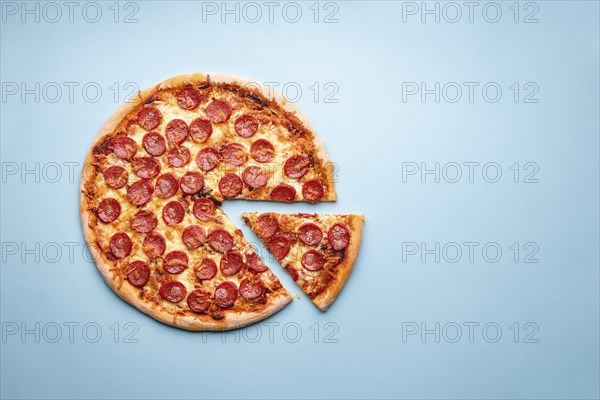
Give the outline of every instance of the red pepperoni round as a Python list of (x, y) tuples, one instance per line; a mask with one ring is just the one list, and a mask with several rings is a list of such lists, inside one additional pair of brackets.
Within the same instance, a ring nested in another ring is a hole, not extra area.
[(185, 194), (194, 194), (199, 192), (204, 186), (204, 177), (201, 173), (197, 172), (188, 172), (180, 179), (180, 186), (182, 190)]
[(211, 124), (207, 119), (198, 118), (191, 122), (189, 129), (189, 133), (193, 141), (200, 143), (206, 142), (210, 137), (212, 135), (213, 129)]
[(108, 168), (103, 172), (104, 179), (107, 185), (112, 188), (117, 189), (121, 188), (127, 184), (128, 180), (128, 174), (124, 167), (114, 165)]
[(170, 274), (179, 274), (185, 270), (188, 266), (188, 256), (184, 252), (180, 251), (172, 251), (166, 255), (165, 260), (163, 267), (166, 272)]
[(209, 171), (213, 169), (218, 165), (219, 161), (219, 154), (217, 150), (211, 147), (207, 147), (199, 151), (196, 158), (196, 163), (199, 169), (203, 171)]
[(208, 237), (210, 246), (216, 251), (224, 253), (230, 250), (233, 246), (233, 237), (226, 231), (221, 229), (217, 229), (210, 233)]
[(232, 173), (227, 173), (219, 182), (219, 190), (222, 195), (226, 198), (232, 198), (238, 196), (242, 191), (243, 187), (243, 183), (241, 179), (236, 174)]
[(255, 225), (254, 229), (258, 236), (263, 239), (272, 237), (277, 231), (279, 227), (278, 225), (277, 218), (273, 215), (269, 213), (266, 213), (259, 216)]
[(289, 265), (285, 267), (286, 272), (289, 274), (294, 281), (297, 281), (299, 277), (298, 272), (291, 266)]
[(145, 130), (150, 131), (156, 128), (160, 123), (162, 119), (162, 115), (158, 109), (151, 105), (147, 105), (138, 113), (137, 120), (138, 124)]
[(318, 251), (314, 250), (306, 251), (302, 257), (301, 262), (304, 268), (310, 271), (317, 271), (322, 269), (324, 265), (324, 256)]
[(106, 224), (111, 223), (116, 220), (119, 216), (121, 212), (121, 208), (120, 203), (116, 200), (112, 198), (106, 198), (101, 201), (98, 206), (96, 210), (96, 215), (100, 221)]
[(143, 138), (142, 142), (143, 146), (147, 153), (153, 156), (160, 156), (165, 152), (166, 148), (166, 144), (165, 140), (159, 133), (155, 132), (148, 132)]
[(130, 263), (127, 268), (128, 273), (127, 276), (127, 280), (134, 286), (140, 288), (144, 287), (149, 280), (150, 276), (150, 270), (148, 264), (142, 261), (138, 260)]
[(146, 180), (139, 180), (132, 185), (127, 188), (127, 198), (130, 203), (136, 206), (141, 206), (148, 202), (150, 199), (154, 190), (152, 184)]
[(210, 294), (202, 290), (198, 289), (193, 291), (189, 294), (187, 298), (187, 302), (188, 306), (192, 312), (199, 313), (203, 313), (207, 311), (210, 306)]
[(155, 158), (151, 157), (140, 157), (133, 160), (132, 165), (133, 170), (135, 174), (141, 178), (146, 179), (152, 179), (156, 177), (160, 172), (160, 164)]
[(113, 151), (116, 156), (122, 159), (128, 160), (132, 158), (136, 153), (137, 147), (136, 142), (132, 139), (126, 136), (116, 136), (112, 141), (113, 147)]
[(214, 218), (216, 210), (215, 204), (210, 200), (206, 198), (201, 198), (194, 201), (193, 209), (193, 213), (196, 218), (201, 221), (205, 222), (209, 221)]
[(246, 162), (247, 158), (246, 154), (246, 150), (244, 146), (238, 143), (230, 143), (221, 148), (220, 154), (223, 160), (231, 165), (235, 166), (239, 166)]
[(170, 149), (167, 154), (167, 160), (169, 165), (177, 168), (182, 167), (186, 165), (190, 162), (191, 158), (191, 154), (189, 149), (183, 146)]
[(236, 132), (240, 137), (248, 138), (252, 136), (257, 132), (259, 125), (258, 121), (255, 117), (246, 114), (241, 116), (236, 119), (234, 126)]
[(292, 186), (285, 184), (278, 185), (271, 191), (270, 196), (271, 199), (281, 201), (288, 202), (292, 202), (295, 198), (296, 194), (296, 190)]
[(183, 219), (185, 215), (185, 211), (182, 205), (177, 201), (169, 201), (164, 207), (162, 211), (162, 216), (164, 221), (167, 225), (172, 226), (179, 224)]
[(127, 234), (122, 232), (118, 232), (112, 236), (109, 242), (109, 247), (112, 253), (116, 258), (120, 259), (128, 256), (131, 252), (133, 243)]
[(187, 293), (185, 286), (181, 282), (177, 281), (171, 281), (166, 283), (165, 283), (160, 287), (159, 292), (160, 297), (163, 299), (173, 303), (177, 303), (184, 299)]
[(328, 234), (328, 239), (332, 246), (334, 250), (341, 250), (347, 247), (349, 243), (350, 238), (350, 234), (349, 230), (347, 226), (343, 224), (335, 224), (329, 229)]
[(300, 178), (307, 173), (310, 167), (310, 159), (306, 156), (301, 154), (292, 156), (285, 162), (284, 167), (284, 172), (287, 177), (294, 179)]
[(158, 222), (157, 218), (153, 212), (149, 210), (141, 210), (133, 216), (130, 222), (132, 229), (139, 233), (147, 233), (151, 231), (156, 227)]
[(174, 175), (170, 173), (166, 173), (158, 177), (156, 182), (155, 191), (156, 196), (160, 198), (165, 199), (169, 198), (176, 194), (178, 190), (178, 180)]
[(190, 249), (195, 249), (201, 246), (205, 242), (206, 238), (206, 233), (204, 229), (198, 225), (190, 225), (184, 229), (182, 235), (182, 239), (185, 245)]
[(252, 156), (256, 161), (261, 163), (265, 163), (273, 159), (274, 155), (274, 148), (272, 144), (268, 140), (262, 139), (258, 139), (253, 143), (251, 147), (250, 152)]
[(168, 141), (173, 144), (178, 145), (184, 142), (188, 135), (189, 131), (186, 122), (180, 119), (174, 119), (169, 122), (166, 128), (166, 136)]
[(256, 166), (249, 166), (243, 171), (242, 176), (244, 183), (250, 187), (255, 189), (263, 187), (267, 184), (268, 180), (268, 174), (261, 169), (260, 167)]
[(235, 283), (229, 281), (225, 281), (218, 285), (215, 291), (214, 299), (216, 304), (222, 308), (226, 308), (232, 306), (237, 298), (238, 293), (238, 289)]
[(264, 293), (265, 289), (263, 282), (259, 279), (245, 279), (240, 283), (239, 292), (244, 299), (249, 300), (255, 299), (259, 297)]
[(270, 239), (267, 245), (268, 250), (279, 260), (280, 260), (286, 257), (290, 250), (290, 242), (288, 238), (282, 234), (279, 234)]
[(166, 249), (166, 242), (163, 236), (156, 232), (151, 232), (144, 238), (143, 245), (143, 250), (146, 255), (150, 258), (156, 258), (162, 256)]
[(322, 240), (323, 234), (320, 228), (316, 225), (312, 223), (305, 223), (299, 227), (299, 231), (298, 236), (301, 241), (305, 244), (309, 246), (314, 246), (319, 244)]
[(266, 265), (262, 262), (256, 253), (251, 253), (246, 255), (246, 262), (248, 266), (252, 271), (260, 273), (265, 271), (268, 269)]
[(324, 192), (323, 187), (320, 181), (316, 180), (309, 180), (304, 183), (302, 188), (302, 192), (303, 198), (307, 201), (311, 203), (316, 203), (322, 199)]
[(196, 88), (192, 87), (186, 87), (178, 92), (176, 96), (178, 105), (183, 109), (188, 110), (192, 110), (198, 107), (198, 106), (201, 101), (202, 97), (200, 93)]
[(228, 276), (237, 274), (241, 270), (243, 266), (243, 257), (239, 252), (231, 250), (226, 252), (221, 259), (220, 266), (221, 271), (224, 275)]
[(201, 264), (197, 266), (195, 270), (195, 274), (198, 280), (210, 280), (216, 275), (217, 271), (217, 265), (212, 259), (208, 258), (204, 258), (201, 263)]
[(221, 100), (213, 100), (206, 108), (205, 112), (209, 120), (214, 123), (220, 123), (228, 120), (232, 112), (232, 107), (228, 102)]

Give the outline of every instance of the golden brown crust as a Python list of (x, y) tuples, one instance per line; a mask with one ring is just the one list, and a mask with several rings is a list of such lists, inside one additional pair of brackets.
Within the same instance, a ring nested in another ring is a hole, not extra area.
[[(91, 225), (96, 218), (90, 210), (92, 205), (88, 196), (88, 189), (97, 175), (92, 167), (95, 163), (94, 150), (95, 146), (113, 133), (130, 113), (148, 101), (160, 90), (174, 88), (191, 83), (209, 80), (213, 82), (242, 85), (250, 83), (264, 96), (286, 111), (288, 117), (293, 120), (297, 119), (310, 137), (318, 150), (317, 154), (323, 164), (332, 165), (324, 146), (313, 130), (308, 120), (294, 104), (287, 102), (280, 94), (271, 94), (267, 87), (246, 79), (223, 74), (208, 75), (197, 73), (173, 77), (141, 92), (133, 99), (120, 107), (104, 124), (94, 140), (94, 145), (86, 157), (80, 183), (81, 195), (80, 214), (84, 236), (92, 251), (98, 268), (109, 287), (123, 299), (145, 313), (162, 322), (188, 330), (224, 330), (242, 327), (268, 317), (281, 309), (293, 299), (283, 287), (270, 297), (267, 304), (256, 311), (241, 312), (227, 311), (225, 319), (215, 320), (203, 315), (196, 315), (190, 312), (184, 313), (173, 313), (152, 300), (141, 298), (139, 290), (125, 283), (122, 275), (116, 272), (116, 268), (103, 252), (98, 244), (97, 234)], [(322, 201), (335, 201), (336, 195), (333, 185), (333, 167), (327, 170), (327, 179), (330, 184), (330, 190), (326, 191)]]

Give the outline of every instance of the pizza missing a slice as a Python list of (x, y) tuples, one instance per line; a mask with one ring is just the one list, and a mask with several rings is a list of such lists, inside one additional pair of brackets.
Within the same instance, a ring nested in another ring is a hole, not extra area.
[[(320, 202), (336, 200), (336, 193), (333, 184), (333, 169), (324, 147), (304, 116), (281, 96), (271, 94), (268, 89), (251, 81), (224, 75), (193, 74), (172, 78), (140, 93), (135, 100), (122, 106), (102, 127), (87, 156), (81, 180), (81, 219), (85, 239), (96, 256), (96, 264), (105, 280), (114, 292), (141, 311), (165, 323), (189, 330), (221, 330), (241, 327), (272, 315), (291, 301), (291, 297), (219, 207), (223, 199), (235, 199)], [(357, 238), (351, 235), (346, 257), (353, 260), (356, 256), (350, 253)], [(338, 243), (344, 241), (344, 233), (340, 231)], [(344, 251), (335, 249), (338, 258)]]
[(308, 214), (247, 213), (242, 216), (244, 221), (264, 243), (266, 247), (280, 263), (303, 291), (320, 310), (325, 311), (337, 297), (347, 280), (356, 261), (362, 238), (363, 215)]

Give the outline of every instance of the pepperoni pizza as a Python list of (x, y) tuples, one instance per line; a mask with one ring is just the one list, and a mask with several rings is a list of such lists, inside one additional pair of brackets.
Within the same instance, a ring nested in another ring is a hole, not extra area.
[(242, 215), (244, 220), (264, 243), (266, 247), (279, 261), (282, 266), (311, 300), (320, 310), (325, 311), (336, 298), (349, 277), (357, 257), (361, 242), (364, 217), (360, 215), (347, 215), (307, 214), (247, 213)]
[(242, 234), (220, 209), (220, 202), (226, 199), (237, 199), (315, 202), (336, 200), (332, 167), (324, 147), (304, 116), (281, 96), (269, 93), (268, 88), (253, 82), (223, 75), (192, 74), (173, 78), (140, 93), (137, 97), (120, 108), (102, 127), (87, 157), (81, 180), (81, 217), (85, 239), (96, 254), (96, 264), (109, 286), (122, 298), (140, 310), (165, 323), (191, 330), (220, 330), (241, 327), (272, 315), (291, 301), (291, 297), (276, 277), (259, 258)]

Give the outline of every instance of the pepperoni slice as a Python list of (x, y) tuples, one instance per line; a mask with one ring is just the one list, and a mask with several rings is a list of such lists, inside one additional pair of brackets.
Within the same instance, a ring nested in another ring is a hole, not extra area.
[(169, 122), (166, 128), (166, 136), (168, 141), (173, 144), (178, 145), (184, 142), (188, 135), (189, 131), (186, 122), (180, 119), (174, 119)]
[(193, 209), (193, 213), (196, 218), (201, 221), (205, 222), (209, 221), (214, 218), (216, 210), (215, 204), (210, 200), (206, 198), (201, 198), (194, 201)]
[(158, 222), (157, 218), (153, 212), (149, 210), (141, 210), (134, 215), (130, 222), (132, 229), (139, 233), (147, 233), (151, 231), (156, 227)]
[(136, 206), (141, 206), (148, 202), (150, 199), (154, 190), (152, 184), (146, 180), (141, 180), (136, 182), (132, 185), (127, 188), (127, 198), (130, 203)]
[(211, 124), (207, 119), (198, 118), (191, 122), (189, 129), (189, 133), (193, 141), (200, 143), (206, 142), (210, 137), (212, 135), (213, 129)]
[(334, 225), (329, 229), (328, 234), (328, 239), (332, 246), (334, 250), (341, 250), (347, 247), (349, 243), (350, 237), (349, 229), (346, 225), (338, 223)]
[(132, 165), (133, 170), (135, 174), (141, 178), (146, 179), (152, 179), (156, 177), (160, 172), (160, 164), (155, 158), (151, 157), (140, 157), (133, 160)]
[(162, 115), (159, 110), (155, 107), (150, 105), (146, 105), (138, 114), (137, 119), (138, 124), (145, 130), (150, 131), (156, 128), (160, 123), (162, 119)]
[(258, 236), (263, 239), (272, 237), (277, 231), (279, 227), (278, 225), (277, 218), (273, 215), (269, 213), (266, 213), (259, 216), (255, 225), (254, 229)]
[(199, 169), (203, 171), (209, 171), (213, 169), (218, 165), (219, 161), (219, 154), (217, 150), (211, 147), (207, 147), (199, 151), (196, 158), (196, 163)]
[(259, 297), (264, 293), (265, 289), (263, 282), (259, 279), (244, 279), (240, 284), (239, 291), (240, 295), (247, 300), (251, 300), (255, 299)]
[(198, 106), (201, 101), (202, 97), (200, 93), (196, 88), (192, 87), (186, 87), (178, 92), (176, 96), (178, 105), (183, 109), (188, 110), (193, 110), (198, 107)]
[(256, 253), (251, 253), (246, 255), (246, 262), (248, 266), (252, 271), (260, 273), (266, 271), (268, 268), (260, 259)]
[(284, 171), (285, 175), (292, 179), (296, 179), (300, 178), (305, 175), (308, 171), (310, 167), (310, 159), (305, 155), (300, 154), (292, 156), (285, 162), (284, 167)]
[(239, 117), (235, 120), (234, 128), (237, 134), (242, 137), (248, 138), (254, 135), (257, 131), (259, 127), (259, 122), (255, 117), (246, 114)]
[(219, 190), (222, 195), (226, 198), (232, 198), (238, 196), (242, 191), (243, 187), (243, 183), (241, 179), (236, 174), (232, 173), (227, 173), (219, 182)]
[(215, 302), (219, 307), (226, 308), (232, 306), (237, 298), (238, 293), (238, 289), (235, 283), (229, 281), (225, 281), (218, 285), (215, 291), (214, 298)]
[(104, 179), (107, 185), (112, 188), (117, 189), (124, 187), (128, 181), (128, 174), (124, 167), (114, 165), (108, 168), (103, 172)]
[(177, 303), (184, 299), (187, 293), (185, 286), (181, 282), (177, 281), (171, 281), (166, 283), (165, 283), (160, 287), (159, 292), (160, 297), (163, 299), (173, 303)]
[(128, 256), (131, 252), (133, 243), (127, 234), (122, 232), (118, 232), (112, 236), (109, 242), (109, 247), (112, 253), (116, 258), (121, 259)]
[(302, 192), (303, 198), (307, 201), (311, 203), (316, 203), (322, 199), (324, 192), (323, 187), (320, 181), (316, 180), (309, 180), (304, 183), (302, 188)]
[(201, 264), (197, 266), (195, 270), (195, 274), (198, 280), (210, 280), (216, 275), (217, 271), (217, 265), (212, 259), (208, 258), (204, 258), (201, 263)]
[(151, 232), (144, 238), (143, 245), (143, 250), (146, 255), (150, 258), (156, 258), (162, 256), (166, 249), (166, 242), (163, 236), (156, 232)]
[(182, 205), (177, 201), (169, 201), (164, 207), (162, 211), (162, 216), (164, 221), (167, 225), (172, 226), (179, 224), (183, 219), (185, 215), (185, 211)]
[(195, 249), (201, 246), (205, 242), (206, 238), (206, 233), (204, 229), (198, 225), (190, 225), (184, 229), (182, 235), (182, 239), (185, 245), (190, 249)]
[(165, 140), (159, 133), (155, 132), (148, 132), (143, 138), (142, 142), (143, 146), (147, 153), (153, 156), (160, 156), (165, 152), (166, 148), (166, 144)]
[(130, 263), (127, 268), (128, 273), (127, 275), (127, 279), (132, 285), (136, 287), (141, 288), (145, 286), (149, 280), (150, 276), (150, 270), (148, 264), (142, 261), (138, 260)]
[(271, 160), (274, 156), (274, 148), (272, 144), (268, 140), (264, 139), (258, 139), (253, 143), (251, 147), (250, 152), (252, 156), (256, 161), (261, 163), (265, 163)]
[(136, 142), (132, 139), (126, 136), (117, 136), (112, 140), (113, 148), (113, 153), (118, 157), (122, 159), (128, 160), (132, 158), (136, 154), (137, 148)]
[(216, 251), (223, 253), (225, 253), (230, 250), (233, 246), (233, 237), (226, 231), (221, 229), (217, 229), (210, 233), (208, 237), (210, 246)]
[(243, 181), (250, 187), (254, 189), (263, 187), (267, 184), (268, 180), (268, 174), (261, 169), (260, 167), (256, 166), (249, 166), (243, 171), (242, 176)]
[(205, 313), (210, 306), (210, 294), (202, 290), (198, 289), (193, 291), (189, 294), (187, 298), (187, 302), (188, 306), (192, 312), (199, 313)]
[(232, 107), (228, 102), (221, 100), (213, 100), (206, 108), (205, 112), (209, 120), (214, 123), (220, 123), (228, 120), (232, 112)]
[(185, 270), (188, 266), (188, 256), (184, 252), (180, 251), (172, 251), (166, 255), (165, 260), (163, 267), (166, 272), (170, 274), (179, 274)]
[(298, 272), (291, 266), (289, 265), (285, 267), (286, 272), (289, 274), (294, 281), (297, 281), (299, 277)]
[(246, 154), (246, 150), (244, 146), (238, 143), (229, 143), (222, 148), (220, 154), (223, 160), (231, 165), (235, 166), (239, 166), (246, 162), (247, 158)]
[(322, 240), (323, 234), (320, 228), (316, 225), (312, 223), (305, 223), (299, 227), (299, 231), (298, 236), (301, 241), (305, 244), (309, 246), (314, 246), (319, 244)]
[(96, 210), (96, 215), (100, 221), (106, 224), (111, 223), (116, 220), (119, 216), (121, 212), (121, 208), (120, 203), (116, 200), (112, 198), (106, 198), (101, 201), (98, 206)]
[(241, 254), (236, 251), (230, 250), (225, 253), (221, 259), (220, 266), (221, 271), (224, 275), (228, 276), (237, 274), (241, 270), (243, 266), (243, 258)]
[(169, 165), (177, 168), (182, 167), (186, 165), (190, 162), (191, 158), (191, 154), (189, 149), (184, 146), (174, 148), (170, 149), (167, 155), (167, 160)]
[(306, 269), (310, 271), (317, 271), (322, 269), (324, 265), (324, 258), (323, 254), (318, 251), (314, 250), (310, 250), (305, 252), (301, 260), (302, 266)]
[(295, 198), (296, 194), (296, 190), (292, 186), (285, 184), (278, 185), (271, 191), (270, 196), (271, 199), (281, 201), (288, 202), (292, 202)]
[(180, 186), (182, 190), (185, 194), (194, 194), (199, 192), (204, 186), (204, 177), (201, 173), (197, 172), (188, 172), (180, 179)]
[(287, 237), (281, 234), (275, 236), (267, 243), (267, 247), (270, 252), (279, 260), (280, 260), (286, 257), (290, 250), (290, 241)]
[(171, 197), (177, 193), (178, 189), (178, 180), (174, 175), (170, 173), (166, 173), (158, 177), (156, 183), (155, 189), (155, 193), (159, 198), (166, 199)]

